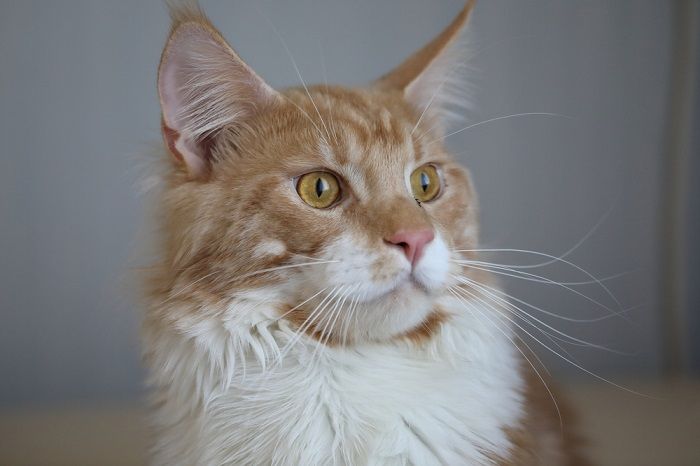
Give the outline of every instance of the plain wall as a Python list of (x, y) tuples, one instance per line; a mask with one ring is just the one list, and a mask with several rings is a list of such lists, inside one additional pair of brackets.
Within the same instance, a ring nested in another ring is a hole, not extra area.
[[(139, 185), (143, 172), (143, 155), (160, 140), (158, 104), (155, 85), (156, 67), (169, 25), (165, 8), (159, 1), (2, 1), (0, 10), (0, 405), (137, 397), (142, 389), (138, 335), (139, 314), (131, 284), (132, 269), (149, 263), (139, 246), (148, 232)], [(651, 0), (560, 2), (542, 0), (526, 2), (488, 0), (478, 3), (470, 28), (473, 105), (462, 126), (515, 113), (550, 112), (564, 116), (523, 116), (486, 123), (450, 137), (448, 144), (473, 173), (482, 208), (482, 241), (486, 247), (528, 249), (559, 256), (586, 238), (567, 258), (599, 277), (629, 272), (605, 282), (623, 308), (638, 306), (624, 318), (615, 317), (588, 324), (546, 318), (547, 324), (581, 339), (631, 353), (623, 355), (588, 348), (566, 347), (584, 369), (606, 377), (658, 373), (661, 359), (660, 324), (664, 310), (659, 301), (659, 219), (663, 141), (671, 57), (671, 4)], [(202, 1), (212, 19), (247, 62), (274, 86), (299, 85), (295, 70), (267, 19), (279, 29), (307, 82), (331, 82), (356, 86), (379, 76), (442, 29), (462, 5), (457, 1), (257, 1)], [(617, 310), (619, 305), (597, 286), (577, 287), (590, 301), (562, 287), (519, 280), (507, 283), (509, 292), (542, 308), (576, 320), (606, 315), (591, 299)], [(544, 349), (539, 350), (548, 366), (558, 375), (596, 378)], [(539, 270), (557, 281), (583, 281), (589, 278), (567, 266)], [(506, 263), (538, 263), (543, 257), (501, 253), (493, 258)], [(557, 342), (522, 324), (550, 348)]]
[(700, 183), (697, 183), (697, 176), (700, 172), (700, 58), (698, 54), (700, 50), (700, 2), (695, 2), (693, 11), (694, 15), (694, 60), (690, 65), (691, 79), (693, 83), (691, 97), (693, 102), (688, 122), (689, 138), (686, 142), (687, 170), (684, 175), (686, 179), (685, 185), (688, 191), (684, 205), (684, 239), (687, 252), (684, 265), (685, 269), (684, 298), (683, 302), (685, 310), (684, 330), (686, 331), (685, 340), (689, 344), (688, 365), (695, 374), (700, 374), (700, 219)]

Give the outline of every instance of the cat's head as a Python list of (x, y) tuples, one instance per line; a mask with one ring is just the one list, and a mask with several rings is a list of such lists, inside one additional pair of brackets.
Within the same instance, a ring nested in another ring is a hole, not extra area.
[(331, 343), (427, 336), (446, 316), (439, 304), (456, 272), (454, 249), (473, 247), (477, 238), (476, 200), (467, 172), (452, 159), (442, 143), (444, 118), (451, 103), (448, 88), (462, 57), (450, 53), (472, 7), (471, 1), (440, 35), (385, 76), (365, 88), (315, 86), (276, 91), (269, 86), (240, 58), (198, 9), (176, 9), (171, 34), (162, 56), (158, 80), (164, 138), (173, 161), (164, 196), (167, 264), (172, 292), (221, 303), (241, 292), (266, 296), (279, 307), (279, 315), (312, 336)]

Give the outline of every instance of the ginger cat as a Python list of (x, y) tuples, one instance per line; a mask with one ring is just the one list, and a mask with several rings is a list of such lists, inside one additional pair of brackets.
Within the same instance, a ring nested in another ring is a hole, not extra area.
[(489, 276), (458, 261), (476, 258), (478, 223), (476, 198), (468, 171), (456, 163), (443, 144), (446, 116), (454, 100), (449, 90), (452, 70), (461, 60), (454, 47), (475, 3), (471, 0), (443, 32), (389, 73), (363, 88), (319, 86), (274, 90), (242, 60), (197, 6), (172, 7), (173, 25), (159, 66), (158, 87), (162, 110), (162, 133), (172, 162), (164, 173), (159, 209), (162, 214), (162, 259), (153, 274), (144, 326), (145, 353), (155, 400), (153, 465), (535, 465), (580, 464), (570, 437), (562, 434), (555, 409), (539, 379), (529, 374), (504, 308), (488, 305)]

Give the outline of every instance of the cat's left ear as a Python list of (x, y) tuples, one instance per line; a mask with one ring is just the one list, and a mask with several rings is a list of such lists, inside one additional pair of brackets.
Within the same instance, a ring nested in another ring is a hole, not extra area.
[(465, 67), (465, 55), (460, 53), (459, 40), (475, 4), (475, 0), (468, 0), (464, 7), (447, 28), (432, 40), (408, 58), (397, 67), (376, 81), (376, 85), (384, 89), (398, 89), (404, 93), (404, 98), (416, 108), (419, 113), (427, 109), (430, 114), (442, 119), (451, 115), (450, 106), (465, 106), (464, 97), (459, 95), (464, 83), (460, 81), (459, 71)]

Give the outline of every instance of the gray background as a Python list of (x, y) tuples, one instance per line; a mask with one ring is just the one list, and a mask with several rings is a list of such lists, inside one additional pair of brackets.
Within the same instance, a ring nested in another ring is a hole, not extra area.
[[(698, 191), (680, 198), (687, 243), (694, 247), (674, 279), (685, 284), (683, 307), (670, 308), (664, 283), (670, 235), (664, 213), (668, 206), (670, 144), (675, 37), (679, 28), (673, 2), (645, 1), (486, 1), (478, 3), (471, 25), (473, 106), (462, 125), (520, 112), (554, 112), (568, 117), (518, 117), (484, 124), (451, 137), (448, 143), (473, 172), (481, 198), (484, 247), (528, 249), (562, 255), (600, 224), (567, 258), (601, 277), (623, 272), (629, 274), (606, 282), (623, 307), (639, 306), (627, 316), (588, 324), (546, 320), (569, 334), (632, 354), (618, 355), (587, 348), (567, 348), (584, 368), (606, 377), (654, 376), (671, 367), (700, 366), (697, 307), (698, 251), (692, 240), (698, 233)], [(0, 1), (0, 406), (96, 399), (131, 399), (142, 393), (138, 335), (139, 312), (132, 291), (134, 269), (149, 262), (144, 248), (146, 199), (138, 193), (145, 155), (160, 139), (155, 77), (159, 55), (169, 27), (164, 5), (157, 1), (5, 1)], [(266, 17), (279, 29), (307, 82), (322, 82), (324, 61), (329, 82), (354, 85), (376, 78), (442, 29), (462, 5), (456, 1), (254, 1), (203, 1), (205, 9), (241, 55), (273, 86), (298, 85), (298, 77)], [(518, 281), (507, 286), (514, 295), (567, 317), (591, 318), (607, 312), (561, 287)], [(698, 131), (682, 140), (687, 162), (681, 176), (698, 174)], [(542, 349), (546, 365), (562, 377), (594, 378)], [(553, 267), (539, 270), (558, 281), (587, 279), (568, 267)], [(504, 254), (493, 257), (505, 263), (537, 263), (543, 258)], [(579, 290), (611, 307), (615, 304), (600, 289), (590, 285)], [(697, 87), (693, 79), (680, 97), (695, 102), (694, 118), (697, 124), (698, 99), (687, 92)], [(682, 316), (683, 332), (669, 323), (668, 314)], [(669, 357), (684, 340), (679, 356)]]

